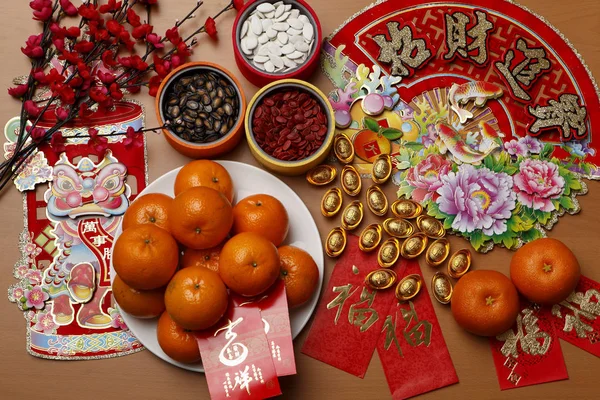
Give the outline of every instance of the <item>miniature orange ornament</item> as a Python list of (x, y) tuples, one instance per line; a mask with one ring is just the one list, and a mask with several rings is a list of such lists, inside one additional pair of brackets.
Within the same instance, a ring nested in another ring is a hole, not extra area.
[(569, 296), (578, 284), (580, 277), (580, 266), (574, 254), (565, 244), (558, 240), (550, 238), (542, 238), (531, 242), (520, 248), (513, 256), (510, 266), (510, 276), (518, 291), (529, 300), (537, 304), (548, 305), (558, 304)]
[(126, 230), (120, 235), (115, 244), (112, 256), (115, 271), (128, 286), (140, 290), (151, 290), (165, 286), (169, 281), (175, 272), (179, 261), (179, 249), (177, 243), (167, 231), (153, 224), (145, 224), (132, 227)]
[(169, 211), (170, 225), (173, 235), (177, 241), (189, 248), (196, 249), (207, 249), (219, 245), (228, 235), (233, 223), (233, 214), (231, 205), (222, 193), (207, 187), (193, 187), (179, 194), (174, 200)]
[(133, 226), (144, 224), (153, 224), (168, 231), (169, 227), (168, 209), (174, 199), (164, 194), (156, 193), (152, 193), (137, 198), (129, 207), (124, 215), (121, 229), (125, 230)]
[(162, 313), (157, 325), (157, 336), (158, 342), (162, 350), (170, 357), (178, 362), (187, 363), (193, 363), (201, 360), (199, 348), (195, 337), (192, 331), (186, 330), (173, 321), (166, 311)]
[(244, 232), (233, 237), (225, 244), (221, 252), (219, 270), (219, 274), (227, 286), (234, 292), (243, 296), (255, 296), (261, 294), (273, 285), (280, 273), (280, 259), (277, 249), (272, 242), (260, 235), (252, 232)]
[(210, 160), (196, 160), (189, 163), (182, 168), (177, 175), (174, 186), (175, 196), (192, 187), (208, 187), (216, 190), (220, 192), (232, 203), (234, 195), (232, 180), (228, 172), (222, 165)]
[(218, 322), (228, 308), (228, 295), (226, 287), (217, 273), (206, 268), (196, 267), (189, 267), (177, 272), (168, 285), (165, 294), (165, 304), (167, 312), (176, 323), (185, 329), (192, 330), (200, 330), (209, 328)]
[(233, 233), (252, 232), (257, 233), (267, 238), (276, 246), (281, 245), (287, 236), (289, 228), (289, 218), (286, 210), (282, 203), (274, 197), (266, 194), (257, 194), (245, 198), (239, 201), (235, 206), (233, 212), (234, 216)]
[(451, 308), (454, 319), (464, 329), (474, 334), (482, 336), (496, 336), (510, 329), (514, 323), (519, 312), (519, 297), (516, 289), (509, 278), (499, 272), (490, 270), (476, 270), (466, 274), (455, 285), (451, 301)]

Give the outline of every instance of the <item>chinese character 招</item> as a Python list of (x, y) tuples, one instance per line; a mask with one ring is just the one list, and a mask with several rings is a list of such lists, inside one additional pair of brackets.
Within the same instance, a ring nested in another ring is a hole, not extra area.
[[(595, 341), (594, 328), (580, 318), (584, 317), (592, 323), (600, 314), (600, 292), (594, 289), (589, 289), (585, 294), (581, 292), (574, 292), (564, 301), (552, 307), (552, 314), (560, 318), (564, 318), (560, 311), (561, 306), (571, 310), (574, 314), (565, 314), (565, 324), (563, 328), (564, 332), (570, 332), (574, 330), (579, 338), (583, 338), (588, 337), (592, 343)], [(572, 303), (579, 305), (579, 310)], [(595, 297), (596, 301), (591, 300)]]
[(342, 311), (345, 302), (357, 289), (351, 291), (352, 287), (351, 283), (346, 285), (337, 287), (333, 287), (333, 292), (339, 294), (336, 298), (327, 304), (327, 309), (332, 309), (338, 307), (334, 321), (336, 326)]
[(487, 45), (489, 32), (493, 30), (494, 26), (487, 18), (487, 13), (480, 11), (475, 11), (476, 21), (475, 25), (467, 30), (467, 26), (470, 22), (470, 17), (461, 12), (457, 12), (445, 15), (446, 25), (446, 40), (447, 52), (444, 56), (444, 59), (451, 60), (457, 55), (466, 60), (471, 60), (481, 66), (488, 62), (488, 50)]
[(535, 134), (544, 129), (552, 127), (558, 127), (561, 131), (561, 136), (564, 141), (570, 140), (574, 130), (575, 139), (581, 139), (585, 137), (587, 133), (586, 123), (587, 113), (586, 107), (579, 105), (579, 96), (572, 94), (563, 94), (559, 97), (559, 101), (554, 100), (550, 100), (546, 106), (537, 105), (536, 108), (529, 106), (529, 114), (536, 118), (535, 122), (529, 127), (529, 131)]
[[(376, 291), (370, 292), (367, 288), (363, 288), (359, 301), (350, 306), (348, 317), (350, 324), (358, 326), (361, 332), (367, 331), (379, 318), (377, 311), (371, 307), (375, 299)], [(365, 307), (357, 307), (363, 303), (367, 303)]]
[(423, 320), (419, 321), (418, 316), (412, 301), (409, 301), (410, 309), (401, 308), (403, 318), (406, 324), (404, 330), (404, 337), (411, 347), (415, 347), (424, 344), (429, 347), (431, 340), (432, 325), (429, 321)]
[(532, 355), (542, 355), (546, 354), (552, 342), (551, 337), (548, 333), (540, 331), (537, 323), (538, 319), (530, 308), (522, 311), (523, 315), (519, 314), (517, 318), (517, 331), (516, 333), (511, 329), (497, 337), (498, 340), (505, 342), (501, 349), (501, 353), (505, 356), (511, 356), (515, 358), (519, 357), (518, 348), (519, 343), (524, 353)]
[(405, 77), (410, 76), (412, 72), (422, 66), (432, 57), (432, 53), (425, 40), (421, 38), (413, 39), (413, 31), (410, 26), (406, 25), (399, 30), (400, 22), (393, 21), (386, 24), (391, 40), (388, 40), (385, 34), (376, 35), (372, 38), (380, 48), (380, 53), (377, 61), (391, 64), (391, 74), (394, 76), (400, 76)]
[(524, 101), (530, 101), (532, 97), (524, 90), (530, 88), (537, 78), (551, 68), (551, 64), (546, 56), (546, 52), (543, 47), (535, 48), (529, 48), (523, 38), (519, 38), (516, 43), (516, 48), (522, 55), (524, 59), (513, 67), (512, 64), (515, 57), (515, 51), (512, 49), (506, 51), (504, 61), (499, 61), (494, 64), (501, 76), (510, 88), (514, 97)]

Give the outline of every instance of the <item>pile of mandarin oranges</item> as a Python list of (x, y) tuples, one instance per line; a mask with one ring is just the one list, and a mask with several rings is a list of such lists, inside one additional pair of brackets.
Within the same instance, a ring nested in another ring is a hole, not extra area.
[(190, 363), (201, 360), (194, 332), (210, 328), (219, 322), (228, 309), (230, 292), (249, 298), (263, 294), (280, 278), (285, 282), (288, 305), (294, 308), (310, 299), (318, 284), (319, 271), (312, 257), (304, 250), (283, 244), (288, 234), (289, 220), (286, 209), (278, 199), (266, 194), (256, 194), (240, 200), (234, 204), (234, 186), (228, 171), (219, 164), (208, 160), (196, 160), (184, 166), (177, 175), (174, 186), (175, 199), (163, 194), (147, 194), (136, 199), (125, 214), (122, 223), (123, 232), (116, 241), (113, 252), (113, 264), (116, 274), (113, 284), (114, 297), (120, 308), (131, 315), (140, 318), (159, 318), (157, 328), (158, 342), (165, 353), (176, 361)]

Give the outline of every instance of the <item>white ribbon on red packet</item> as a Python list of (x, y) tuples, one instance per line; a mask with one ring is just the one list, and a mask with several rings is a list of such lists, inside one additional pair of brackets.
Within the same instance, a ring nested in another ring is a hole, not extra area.
[(249, 299), (236, 295), (232, 296), (233, 304), (238, 307), (253, 308), (260, 310), (266, 336), (268, 341), (272, 358), (278, 377), (292, 375), (296, 375), (296, 367), (287, 300), (284, 280), (278, 280), (273, 287), (265, 294), (253, 299)]
[(254, 307), (237, 307), (231, 302), (228, 312), (215, 328), (201, 332), (196, 335), (200, 351), (211, 398), (216, 400), (221, 399), (247, 400), (268, 398), (279, 395), (281, 391), (264, 327), (263, 321), (259, 309)]

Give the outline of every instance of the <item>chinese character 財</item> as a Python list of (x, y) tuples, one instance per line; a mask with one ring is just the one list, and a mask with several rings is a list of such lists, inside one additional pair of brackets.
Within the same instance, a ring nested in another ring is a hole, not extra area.
[(518, 348), (519, 343), (524, 353), (532, 355), (542, 355), (546, 354), (551, 344), (551, 336), (545, 332), (541, 332), (537, 324), (538, 320), (531, 309), (526, 309), (522, 311), (523, 315), (519, 314), (517, 318), (517, 333), (510, 329), (496, 338), (504, 343), (501, 349), (501, 353), (505, 356), (511, 356), (515, 358), (519, 357)]
[(426, 63), (432, 57), (432, 53), (425, 40), (421, 38), (413, 39), (413, 31), (410, 26), (406, 25), (401, 29), (399, 29), (400, 23), (393, 21), (386, 24), (391, 40), (388, 40), (385, 34), (376, 35), (372, 38), (380, 48), (380, 53), (377, 60), (386, 63), (391, 63), (391, 75), (406, 77), (411, 75), (411, 68), (413, 71)]
[[(411, 347), (415, 347), (424, 344), (429, 347), (431, 340), (431, 336), (432, 326), (430, 322), (425, 320), (419, 321), (418, 316), (412, 301), (409, 301), (410, 309), (401, 308), (403, 318), (406, 324), (404, 330), (404, 337)], [(411, 326), (412, 322), (414, 325)]]
[(585, 137), (587, 133), (586, 123), (587, 113), (586, 107), (579, 105), (579, 96), (572, 94), (563, 94), (559, 97), (559, 101), (554, 100), (550, 100), (546, 106), (537, 105), (535, 108), (530, 106), (528, 108), (529, 113), (536, 118), (535, 122), (529, 127), (529, 131), (534, 134), (543, 129), (551, 127), (558, 127), (561, 131), (561, 137), (566, 141), (570, 139), (573, 132), (576, 139), (581, 139)]
[[(354, 325), (359, 327), (360, 332), (366, 332), (379, 318), (377, 311), (371, 307), (375, 299), (376, 291), (370, 292), (367, 288), (363, 288), (360, 298), (358, 302), (350, 306), (348, 317), (350, 324)], [(366, 307), (356, 307), (363, 303), (366, 303)]]
[(467, 30), (467, 26), (470, 22), (470, 17), (461, 12), (457, 12), (445, 15), (446, 25), (446, 40), (447, 52), (444, 56), (444, 59), (451, 60), (457, 55), (464, 59), (471, 60), (480, 66), (485, 64), (488, 60), (488, 50), (487, 45), (489, 32), (493, 30), (494, 26), (487, 18), (487, 13), (480, 11), (475, 11), (476, 21), (475, 25)]
[(531, 97), (525, 90), (532, 86), (536, 79), (551, 68), (551, 63), (546, 57), (546, 52), (543, 47), (535, 48), (529, 48), (526, 42), (523, 38), (519, 38), (516, 43), (516, 48), (525, 57), (522, 61), (513, 67), (512, 63), (515, 58), (515, 51), (512, 49), (506, 51), (504, 61), (499, 61), (494, 64), (496, 68), (510, 88), (513, 95), (518, 99), (525, 101), (530, 101)]
[[(571, 310), (574, 314), (565, 314), (565, 324), (563, 328), (564, 332), (570, 332), (574, 330), (579, 338), (592, 338), (595, 336), (589, 334), (594, 332), (593, 327), (580, 319), (583, 317), (591, 322), (595, 320), (600, 314), (600, 292), (594, 289), (589, 289), (585, 294), (581, 292), (574, 292), (564, 301), (552, 307), (552, 314), (560, 318), (564, 318), (560, 311), (561, 306)], [(581, 308), (577, 309), (572, 303), (577, 304)], [(594, 296), (597, 301), (591, 301)]]
[(351, 283), (346, 285), (337, 287), (333, 287), (333, 293), (339, 293), (337, 297), (329, 303), (327, 305), (327, 309), (332, 309), (338, 307), (334, 321), (336, 326), (342, 311), (345, 302), (357, 289), (351, 291), (352, 287)]

